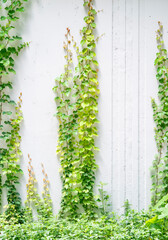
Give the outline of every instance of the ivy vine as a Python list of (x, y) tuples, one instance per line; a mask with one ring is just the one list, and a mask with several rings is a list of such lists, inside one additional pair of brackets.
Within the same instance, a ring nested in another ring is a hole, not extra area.
[(20, 150), (20, 145), (21, 137), (19, 133), (20, 129), (20, 125), (23, 119), (22, 115), (21, 106), (22, 99), (21, 98), (22, 94), (20, 94), (19, 100), (15, 108), (15, 118), (11, 118), (8, 124), (10, 124), (11, 128), (10, 133), (9, 131), (9, 136), (6, 140), (7, 146), (3, 153), (3, 166), (2, 173), (7, 176), (3, 186), (4, 187), (6, 187), (7, 191), (7, 199), (8, 203), (6, 212), (9, 218), (12, 213), (13, 218), (16, 215), (22, 217), (23, 213), (21, 199), (19, 194), (16, 188), (16, 184), (20, 183), (19, 182), (19, 177), (21, 172), (22, 175), (22, 171), (19, 164), (18, 163), (22, 154)]
[[(80, 211), (78, 210), (82, 207), (87, 215), (94, 216), (95, 210), (97, 207), (95, 202), (93, 190), (95, 178), (95, 171), (97, 167), (95, 160), (95, 151), (99, 149), (95, 145), (95, 138), (98, 134), (97, 126), (98, 100), (99, 91), (98, 86), (98, 63), (95, 58), (96, 54), (94, 50), (96, 46), (94, 31), (96, 27), (95, 16), (97, 13), (93, 5), (93, 0), (84, 1), (84, 6), (87, 8), (88, 14), (84, 19), (86, 26), (82, 28), (81, 52), (79, 49), (70, 33), (70, 29), (67, 27), (66, 40), (64, 44), (66, 62), (65, 71), (60, 77), (56, 79), (56, 85), (53, 89), (56, 93), (57, 111), (57, 115), (59, 122), (59, 134), (57, 152), (59, 154), (61, 162), (61, 175), (63, 183), (61, 207), (60, 216), (71, 216), (76, 217)], [(73, 43), (77, 53), (78, 64), (75, 70), (75, 74), (73, 77), (72, 52), (69, 46)]]
[(74, 79), (72, 75), (72, 52), (70, 49), (71, 41), (71, 37), (70, 30), (71, 29), (67, 28), (66, 38), (66, 42), (64, 44), (66, 64), (64, 67), (65, 71), (60, 77), (56, 79), (56, 86), (52, 89), (57, 92), (57, 97), (55, 98), (57, 102), (57, 114), (59, 121), (59, 136), (57, 149), (57, 153), (60, 153), (60, 157), (62, 169), (60, 170), (62, 173), (62, 177), (63, 185), (62, 192), (61, 211), (59, 215), (70, 214), (75, 216), (78, 208), (77, 204), (79, 204), (79, 199), (78, 195), (79, 189), (77, 182), (77, 177), (75, 173), (75, 168), (79, 160), (76, 154), (78, 146), (77, 139), (77, 118), (78, 116), (76, 108), (76, 103), (72, 99), (76, 95), (73, 93), (74, 87), (73, 83)]
[(38, 217), (41, 218), (41, 217), (45, 219), (50, 217), (53, 215), (52, 210), (52, 203), (49, 191), (49, 182), (48, 177), (45, 171), (43, 163), (42, 166), (42, 172), (44, 177), (43, 180), (43, 186), (42, 199), (41, 197), (38, 193), (37, 188), (37, 179), (36, 179), (32, 164), (32, 159), (28, 153), (28, 160), (29, 158), (28, 167), (28, 172), (29, 176), (27, 185), (27, 198), (25, 202), (26, 208), (25, 215), (26, 215), (28, 220), (31, 221), (33, 218), (33, 210), (36, 210)]
[[(21, 97), (20, 95), (18, 105), (13, 101), (8, 93), (8, 88), (12, 90), (12, 80), (5, 80), (7, 79), (11, 79), (12, 77), (11, 73), (15, 73), (14, 66), (15, 60), (15, 56), (18, 56), (21, 50), (29, 44), (27, 43), (21, 43), (22, 38), (20, 36), (14, 35), (14, 31), (16, 28), (16, 23), (19, 19), (20, 13), (24, 12), (24, 3), (29, 0), (1, 0), (0, 8), (3, 14), (0, 17), (0, 142), (0, 165), (1, 169), (0, 184), (0, 197), (4, 186), (7, 190), (7, 199), (8, 203), (7, 210), (7, 216), (10, 217), (10, 213), (12, 214), (21, 215), (20, 222), (22, 217), (22, 209), (21, 200), (18, 192), (15, 185), (19, 183), (19, 174), (22, 172), (18, 163), (20, 159), (21, 152), (19, 148), (20, 146), (21, 136), (19, 135), (20, 125), (22, 120), (21, 103)], [(2, 175), (6, 176), (6, 179), (2, 180)], [(9, 77), (5, 79), (5, 75), (9, 75)]]
[(92, 1), (87, 1), (83, 4), (88, 7), (88, 15), (84, 19), (86, 26), (82, 30), (82, 34), (83, 34), (81, 43), (82, 47), (82, 50), (79, 54), (78, 59), (79, 63), (78, 67), (79, 71), (80, 87), (80, 93), (78, 103), (79, 101), (80, 106), (78, 110), (78, 123), (79, 145), (79, 151), (80, 165), (79, 165), (81, 181), (80, 201), (83, 207), (87, 214), (93, 214), (96, 206), (95, 203), (93, 190), (95, 179), (95, 171), (97, 167), (95, 160), (95, 150), (99, 150), (95, 145), (95, 136), (97, 136), (97, 127), (98, 99), (99, 92), (98, 85), (98, 62), (95, 60), (96, 54), (94, 50), (96, 46), (94, 31), (96, 27), (95, 19), (96, 11), (93, 7)]
[(154, 205), (164, 196), (168, 193), (168, 64), (167, 51), (164, 46), (163, 35), (163, 25), (158, 21), (159, 27), (157, 31), (157, 44), (158, 52), (156, 55), (155, 64), (157, 72), (156, 77), (159, 84), (158, 89), (158, 93), (159, 103), (156, 103), (155, 99), (152, 99), (153, 115), (154, 121), (156, 126), (155, 129), (155, 138), (157, 149), (157, 153), (154, 160), (153, 164), (153, 168), (152, 181), (153, 179), (152, 190), (153, 194), (152, 199), (152, 204)]

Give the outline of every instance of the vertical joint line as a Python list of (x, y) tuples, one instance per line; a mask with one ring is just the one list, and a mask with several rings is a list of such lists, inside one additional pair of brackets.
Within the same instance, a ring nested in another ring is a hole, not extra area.
[(140, 209), (140, 0), (138, 0), (138, 212)]
[[(111, 196), (113, 196), (113, 30), (114, 32), (113, 25), (113, 8), (114, 4), (113, 0), (112, 1), (112, 66), (111, 73), (112, 81), (111, 81), (112, 83), (111, 88), (112, 86), (111, 92), (112, 90), (112, 114), (111, 112), (112, 116), (111, 117), (112, 121), (111, 130), (112, 128), (111, 139), (111, 145), (112, 143), (111, 150), (112, 148), (111, 157)], [(112, 205), (113, 207), (113, 204)]]
[(127, 171), (126, 160), (126, 58), (127, 48), (126, 39), (127, 41), (126, 34), (126, 29), (127, 31), (126, 24), (126, 0), (125, 1), (125, 81), (124, 85), (125, 89), (124, 96), (124, 181), (125, 179), (124, 184), (124, 201), (126, 201), (126, 183), (127, 185), (126, 180), (127, 180), (126, 175), (127, 175), (126, 172), (127, 172), (126, 169)]

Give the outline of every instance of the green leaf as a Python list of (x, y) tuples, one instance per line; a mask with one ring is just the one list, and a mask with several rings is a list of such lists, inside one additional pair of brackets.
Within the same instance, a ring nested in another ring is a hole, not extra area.
[(87, 1), (85, 2), (84, 2), (83, 6), (85, 6), (90, 2)]
[(158, 202), (154, 208), (157, 209), (164, 203), (168, 200), (168, 194), (166, 195)]
[(82, 51), (83, 55), (84, 54), (89, 50), (86, 48), (84, 48)]
[(22, 40), (22, 37), (17, 36), (13, 36), (13, 39), (18, 40)]
[(96, 15), (97, 13), (95, 9), (92, 9), (91, 12), (93, 15)]
[(92, 30), (91, 29), (87, 29), (85, 33), (88, 35), (92, 33)]
[(97, 66), (99, 65), (97, 61), (95, 60), (91, 61)]
[(16, 11), (23, 12), (24, 12), (24, 7), (20, 7), (22, 8), (17, 8)]
[(86, 40), (84, 39), (82, 40), (81, 40), (80, 44), (83, 46), (86, 42)]
[(1, 16), (1, 19), (2, 21), (7, 19), (6, 18), (5, 16)]
[(12, 115), (12, 112), (10, 111), (3, 111), (3, 115)]
[(8, 71), (12, 73), (16, 74), (15, 70), (12, 68), (8, 68)]
[(96, 28), (96, 23), (94, 21), (92, 24), (91, 22), (91, 27)]
[(95, 48), (96, 46), (96, 45), (93, 41), (91, 44), (90, 42), (87, 46), (87, 48), (91, 50)]
[(85, 33), (87, 29), (87, 27), (83, 27), (82, 32)]
[(15, 106), (16, 105), (15, 101), (11, 100), (8, 102), (9, 104)]
[(58, 87), (59, 86), (55, 86), (54, 88), (53, 86), (53, 91), (56, 91)]
[(5, 45), (4, 44), (0, 44), (0, 52), (4, 47)]
[(87, 39), (88, 42), (90, 42), (94, 40), (94, 35), (88, 35), (86, 39)]
[(8, 60), (4, 60), (3, 63), (5, 67), (9, 65), (10, 63), (11, 62), (7, 59)]

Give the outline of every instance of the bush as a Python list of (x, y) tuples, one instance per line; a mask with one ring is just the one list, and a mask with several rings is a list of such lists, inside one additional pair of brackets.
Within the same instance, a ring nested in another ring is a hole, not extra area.
[(161, 229), (153, 227), (154, 228), (150, 228), (144, 223), (149, 219), (155, 215), (148, 212), (144, 212), (138, 213), (132, 210), (124, 216), (118, 217), (114, 217), (109, 218), (106, 216), (101, 217), (94, 220), (89, 220), (86, 216), (82, 216), (77, 220), (73, 220), (52, 218), (45, 220), (43, 219), (38, 221), (32, 222), (27, 222), (23, 224), (14, 224), (7, 222), (2, 218), (0, 227), (1, 229), (0, 239), (5, 240), (45, 240), (60, 239), (65, 240), (69, 240), (73, 239), (80, 240), (84, 239), (88, 240), (92, 239), (96, 240), (97, 239), (125, 240), (129, 239), (144, 240), (164, 240), (168, 239), (168, 229)]

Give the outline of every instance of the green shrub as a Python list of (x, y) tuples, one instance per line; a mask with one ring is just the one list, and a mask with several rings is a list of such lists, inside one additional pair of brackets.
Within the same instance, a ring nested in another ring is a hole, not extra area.
[(89, 240), (92, 239), (96, 240), (97, 239), (126, 240), (132, 239), (141, 240), (164, 240), (168, 239), (168, 229), (158, 229), (154, 227), (150, 229), (145, 223), (146, 221), (154, 216), (154, 213), (144, 212), (139, 213), (132, 210), (130, 210), (126, 216), (116, 217), (106, 218), (108, 217), (103, 216), (94, 220), (89, 220), (85, 215), (81, 216), (78, 220), (60, 220), (56, 218), (51, 218), (47, 220), (39, 221), (30, 223), (20, 224), (12, 224), (5, 222), (3, 218), (1, 220), (0, 230), (1, 229), (0, 239), (5, 240), (39, 240), (47, 240), (57, 239), (68, 240), (74, 239), (78, 240), (83, 239)]

